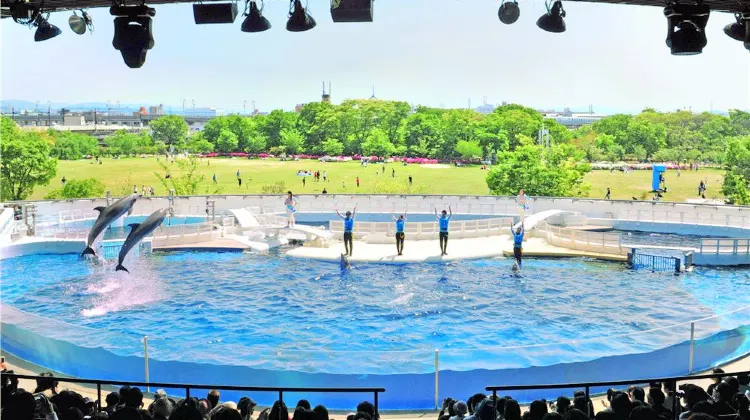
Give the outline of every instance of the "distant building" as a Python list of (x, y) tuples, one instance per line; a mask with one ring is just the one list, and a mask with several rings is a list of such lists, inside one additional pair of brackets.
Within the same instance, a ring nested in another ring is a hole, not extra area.
[(296, 113), (300, 113), (305, 104), (297, 104), (294, 109)]
[(475, 108), (476, 113), (477, 112), (483, 114), (489, 114), (493, 112), (495, 110), (496, 106), (492, 104), (485, 104)]
[(149, 114), (153, 116), (158, 116), (165, 115), (164, 111), (164, 107), (162, 103), (157, 106), (150, 106), (149, 109)]
[(584, 125), (592, 124), (606, 117), (606, 115), (598, 114), (594, 113), (593, 109), (590, 105), (588, 112), (578, 113), (572, 112), (567, 106), (562, 112), (549, 110), (538, 110), (546, 118), (552, 119), (564, 126), (570, 129), (578, 128)]
[(209, 118), (213, 117), (222, 116), (224, 115), (224, 111), (219, 109), (214, 108), (202, 107), (197, 108), (191, 108), (183, 110), (183, 116), (188, 117), (205, 117)]
[(71, 115), (69, 114), (64, 116), (63, 121), (63, 125), (66, 126), (81, 126), (85, 125), (85, 119), (83, 115)]

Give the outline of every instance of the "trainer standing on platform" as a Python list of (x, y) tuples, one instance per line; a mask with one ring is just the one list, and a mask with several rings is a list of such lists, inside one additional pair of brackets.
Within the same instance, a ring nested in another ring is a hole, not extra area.
[(283, 204), (286, 206), (286, 210), (288, 218), (288, 227), (293, 227), (295, 223), (295, 218), (294, 213), (296, 212), (296, 208), (298, 203), (296, 199), (293, 196), (292, 192), (288, 190), (288, 194), (286, 199)]
[(345, 255), (352, 256), (353, 248), (353, 235), (354, 219), (356, 212), (356, 206), (352, 212), (346, 210), (345, 216), (342, 216), (337, 208), (336, 211), (338, 216), (343, 219), (344, 223), (344, 235)]
[(449, 228), (449, 222), (452, 216), (452, 210), (450, 206), (449, 207), (450, 215), (444, 209), (439, 217), (435, 207), (435, 215), (439, 222), (439, 239), (441, 251), (441, 255), (443, 256), (447, 255), (448, 232)]
[(527, 201), (527, 197), (523, 189), (521, 189), (516, 199), (518, 206), (519, 218), (522, 223), (525, 219), (525, 212), (528, 208)]
[(402, 256), (405, 237), (404, 229), (406, 218), (406, 211), (405, 213), (396, 218), (393, 214), (392, 217), (395, 221), (396, 225), (396, 237), (397, 255)]

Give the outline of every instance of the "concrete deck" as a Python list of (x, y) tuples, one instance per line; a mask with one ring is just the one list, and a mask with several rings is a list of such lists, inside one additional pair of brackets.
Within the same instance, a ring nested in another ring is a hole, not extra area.
[[(403, 256), (396, 256), (395, 239), (393, 244), (370, 244), (359, 241), (354, 242), (353, 256), (349, 257), (350, 262), (388, 263), (435, 262), (472, 259), (490, 258), (504, 256), (513, 256), (513, 243), (509, 234), (489, 237), (449, 240), (447, 252), (448, 256), (440, 256), (439, 240), (409, 241), (408, 236), (405, 242)], [(551, 245), (541, 238), (528, 238), (524, 243), (524, 257), (587, 257), (613, 261), (627, 261), (625, 256), (612, 255), (572, 250)], [(302, 247), (296, 248), (287, 252), (288, 257), (305, 258), (327, 261), (340, 261), (340, 257), (345, 251), (343, 242), (334, 242), (328, 248)]]

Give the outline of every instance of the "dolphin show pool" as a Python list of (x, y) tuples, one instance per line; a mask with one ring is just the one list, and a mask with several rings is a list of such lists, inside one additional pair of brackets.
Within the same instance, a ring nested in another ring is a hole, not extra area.
[[(513, 257), (505, 256), (386, 264), (352, 261), (352, 269), (330, 260), (289, 256), (287, 252), (307, 248), (300, 240), (284, 242), (267, 251), (192, 246), (157, 249), (156, 232), (153, 253), (127, 255), (128, 273), (115, 270), (116, 260), (81, 258), (80, 253), (39, 251), (8, 254), (0, 261), (3, 351), (40, 366), (77, 377), (144, 381), (145, 347), (147, 342), (149, 381), (162, 382), (259, 386), (331, 387), (384, 387), (387, 391), (380, 396), (380, 409), (433, 409), (437, 396), (462, 395), (488, 386), (616, 380), (687, 374), (750, 355), (750, 267), (742, 266), (697, 265), (683, 272), (633, 269), (619, 259), (604, 260), (587, 255), (552, 258), (541, 256), (525, 257), (521, 274), (512, 271)], [(634, 231), (625, 224), (613, 227), (630, 246), (655, 246), (654, 255), (671, 255), (691, 247), (699, 249), (705, 236), (698, 230), (677, 233), (650, 225)], [(299, 224), (334, 230), (335, 215), (317, 210), (299, 214)], [(334, 393), (316, 396), (316, 400), (330, 408), (347, 408), (366, 396)], [(149, 212), (140, 211), (104, 232), (102, 240), (125, 239), (129, 223), (141, 223)], [(163, 223), (191, 230), (207, 223), (208, 217), (175, 215)], [(390, 223), (390, 212), (366, 211), (357, 222)], [(557, 390), (514, 392), (520, 401), (559, 395)], [(452, 222), (491, 221), (495, 215), (462, 212)], [(273, 403), (278, 395), (260, 392), (252, 397), (262, 405)], [(429, 223), (435, 216), (414, 212), (410, 222)], [(408, 240), (405, 253), (432, 243)], [(93, 219), (74, 222), (82, 229), (91, 229)], [(231, 400), (240, 393), (222, 392), (222, 399)], [(476, 239), (454, 240), (457, 248)], [(233, 237), (226, 228), (218, 242)], [(184, 396), (184, 390), (174, 389), (167, 392)]]

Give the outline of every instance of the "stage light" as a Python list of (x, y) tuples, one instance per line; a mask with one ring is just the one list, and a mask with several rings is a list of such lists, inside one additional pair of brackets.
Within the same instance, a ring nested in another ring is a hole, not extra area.
[(34, 40), (37, 42), (48, 40), (57, 36), (61, 34), (62, 31), (57, 27), (53, 25), (48, 22), (47, 18), (44, 18), (40, 15), (38, 15), (35, 22), (35, 26), (37, 26), (37, 29), (34, 35)]
[(666, 42), (673, 55), (691, 55), (700, 54), (707, 43), (706, 35), (704, 30), (708, 20), (710, 12), (709, 6), (703, 5), (696, 5), (676, 4), (665, 7), (664, 14), (667, 18), (668, 24), (668, 32)]
[(262, 16), (262, 7), (259, 9), (255, 0), (250, 0), (246, 2), (246, 6), (244, 16), (246, 16), (241, 26), (241, 31), (250, 33), (266, 31), (271, 28), (271, 24), (266, 18)]
[(724, 31), (728, 36), (743, 43), (746, 49), (750, 50), (750, 12), (741, 13), (735, 14), (736, 22), (725, 26)]
[(517, 1), (511, 2), (503, 2), (500, 7), (498, 11), (498, 16), (500, 21), (505, 24), (511, 24), (517, 21), (520, 15), (520, 11)]
[(316, 22), (302, 5), (300, 0), (291, 0), (290, 7), (289, 19), (286, 26), (287, 30), (293, 32), (301, 32), (309, 30), (316, 26)]
[(373, 22), (373, 18), (374, 14), (373, 9), (373, 0), (331, 0), (331, 15), (333, 22)]
[(238, 12), (236, 3), (208, 3), (204, 4), (193, 4), (194, 19), (196, 24), (230, 24), (234, 22)]
[(560, 0), (556, 0), (553, 4), (550, 10), (548, 2), (547, 6), (548, 12), (540, 17), (537, 21), (537, 26), (542, 29), (548, 32), (559, 33), (565, 32), (566, 28), (564, 17), (567, 15)]
[(39, 9), (32, 3), (21, 2), (17, 2), (10, 5), (11, 16), (15, 22), (24, 25), (30, 26), (34, 24), (37, 18), (40, 14)]
[(117, 16), (114, 20), (115, 29), (113, 41), (114, 48), (120, 51), (126, 64), (131, 68), (140, 68), (145, 62), (147, 51), (154, 47), (154, 41), (152, 33), (152, 21), (151, 16), (155, 16), (155, 9), (143, 5), (141, 6), (113, 6), (109, 9), (112, 15)]
[(85, 33), (87, 29), (91, 32), (93, 32), (93, 22), (90, 16), (86, 11), (80, 10), (82, 15), (80, 17), (74, 10), (74, 14), (69, 17), (69, 25), (72, 31), (77, 34), (81, 35)]

